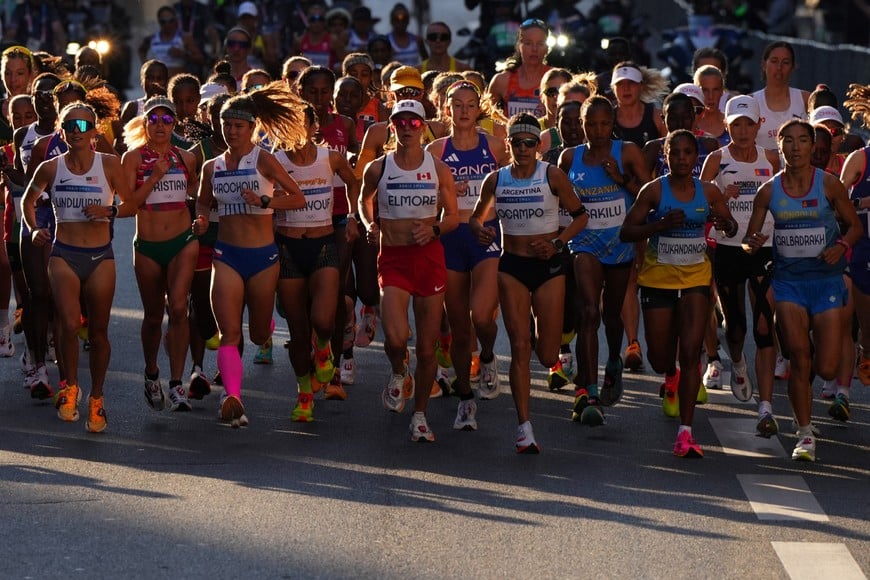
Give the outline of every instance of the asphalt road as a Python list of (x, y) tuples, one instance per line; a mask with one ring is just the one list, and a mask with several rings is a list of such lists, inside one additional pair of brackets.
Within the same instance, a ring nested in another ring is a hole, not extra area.
[[(252, 366), (253, 347), (246, 350), (244, 398), (251, 426), (234, 431), (216, 421), (217, 393), (186, 414), (154, 413), (143, 403), (138, 294), (131, 268), (131, 220), (116, 226), (118, 285), (110, 331), (113, 352), (106, 390), (109, 429), (102, 435), (86, 434), (83, 423), (59, 422), (50, 404), (32, 402), (24, 388), (17, 358), (0, 360), (0, 516), (4, 540), (0, 545), (0, 578), (374, 578), (593, 578), (864, 578), (870, 571), (870, 388), (853, 388), (853, 421), (844, 427), (828, 419), (821, 401), (814, 410), (823, 431), (816, 464), (796, 464), (786, 457), (793, 446), (784, 382), (778, 382), (775, 409), (784, 433), (768, 442), (751, 436), (755, 407), (737, 402), (728, 391), (710, 392), (710, 403), (696, 413), (695, 434), (707, 453), (703, 460), (676, 459), (671, 453), (677, 423), (661, 414), (657, 377), (649, 373), (626, 374), (626, 395), (619, 405), (607, 410), (607, 425), (592, 429), (570, 422), (571, 392), (548, 393), (543, 369), (535, 367), (532, 420), (543, 454), (517, 457), (513, 448), (515, 417), (502, 364), (503, 394), (497, 400), (479, 402), (478, 432), (453, 431), (456, 399), (432, 400), (428, 419), (438, 439), (434, 444), (411, 444), (408, 435), (409, 410), (400, 415), (385, 412), (379, 399), (389, 371), (379, 342), (357, 351), (358, 377), (345, 402), (316, 400), (314, 424), (295, 424), (288, 419), (296, 397), (289, 362), (279, 347), (272, 366)], [(276, 344), (287, 337), (285, 324), (278, 324)], [(214, 353), (207, 354), (208, 373), (216, 369)], [(509, 352), (503, 334), (497, 351)]]

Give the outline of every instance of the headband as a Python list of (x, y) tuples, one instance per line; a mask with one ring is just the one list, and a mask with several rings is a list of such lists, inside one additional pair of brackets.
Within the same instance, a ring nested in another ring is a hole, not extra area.
[(526, 123), (519, 123), (512, 125), (509, 129), (509, 135), (512, 136), (519, 133), (529, 133), (533, 134), (536, 138), (540, 138), (541, 130), (539, 125), (535, 125)]
[(480, 98), (480, 90), (477, 85), (469, 81), (465, 80), (459, 80), (449, 85), (446, 91), (446, 97), (449, 98), (457, 91), (461, 89), (468, 89), (472, 90)]
[(221, 111), (220, 116), (221, 119), (225, 119), (229, 118), (245, 120), (251, 122), (255, 122), (255, 117), (251, 114), (245, 111), (233, 108), (229, 108)]

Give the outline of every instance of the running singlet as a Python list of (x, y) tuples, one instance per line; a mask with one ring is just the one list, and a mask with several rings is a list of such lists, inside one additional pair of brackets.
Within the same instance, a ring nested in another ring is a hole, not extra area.
[[(536, 117), (541, 117), (545, 115), (546, 111), (540, 97), (540, 88), (537, 86), (530, 88), (522, 88), (519, 84), (519, 70), (514, 70), (509, 73), (507, 89), (505, 95), (505, 108), (507, 116), (510, 117), (518, 113), (525, 112), (529, 113)], [(544, 73), (551, 68), (549, 67), (544, 67)]]
[(226, 163), (226, 152), (215, 158), (213, 169), (212, 186), (213, 194), (218, 203), (218, 212), (220, 216), (252, 214), (257, 215), (271, 215), (274, 210), (249, 204), (245, 201), (241, 193), (242, 189), (252, 189), (258, 197), (265, 195), (271, 198), (273, 194), (274, 184), (257, 172), (257, 161), (261, 148), (254, 146), (251, 152), (241, 158), (238, 168), (234, 170), (228, 170)]
[(379, 100), (371, 96), (368, 101), (357, 114), (356, 121), (356, 135), (358, 143), (362, 143), (366, 130), (373, 124), (377, 122), (379, 109)]
[[(766, 156), (764, 149), (756, 145), (757, 159), (753, 162), (745, 162), (735, 161), (731, 155), (728, 147), (720, 148), (721, 158), (718, 173), (713, 181), (724, 194), (728, 185), (736, 185), (740, 191), (737, 198), (725, 195), (726, 202), (731, 213), (738, 225), (737, 234), (730, 238), (717, 230), (711, 233), (716, 239), (718, 244), (736, 247), (741, 246), (741, 241), (745, 237), (749, 221), (752, 213), (755, 197), (759, 188), (773, 176), (773, 168)], [(770, 247), (772, 243), (773, 225), (773, 219), (768, 211), (761, 232), (771, 238), (765, 242), (764, 247)]]
[(83, 175), (75, 175), (68, 169), (65, 157), (61, 156), (58, 160), (56, 174), (51, 187), (52, 193), (51, 200), (55, 215), (56, 223), (97, 221), (108, 222), (110, 218), (101, 218), (94, 220), (90, 220), (83, 211), (86, 207), (93, 205), (109, 206), (113, 204), (114, 196), (105, 176), (103, 165), (103, 153), (96, 152), (90, 169)]
[(388, 219), (423, 219), (438, 216), (438, 200), (439, 182), (432, 154), (424, 151), (423, 161), (417, 169), (403, 170), (396, 165), (393, 154), (386, 154), (382, 174), (378, 184), (377, 208), (380, 217)]
[(511, 165), (498, 170), (494, 199), (496, 214), (503, 234), (520, 236), (556, 233), (559, 227), (559, 198), (550, 188), (547, 172), (550, 164), (538, 160), (535, 170), (531, 177), (523, 179), (515, 178), (511, 173)]
[(333, 175), (329, 159), (330, 153), (329, 148), (318, 146), (315, 161), (308, 166), (300, 166), (295, 164), (290, 160), (285, 151), (278, 151), (274, 154), (279, 162), (297, 183), (304, 195), (305, 203), (304, 207), (294, 210), (277, 210), (275, 224), (280, 227), (298, 227), (303, 228), (320, 227), (332, 225)]
[[(166, 173), (156, 182), (141, 209), (156, 211), (164, 210), (174, 210), (186, 208), (189, 177), (187, 168), (178, 149), (171, 145), (168, 154), (170, 166)], [(142, 162), (137, 171), (136, 188), (140, 187), (152, 174), (154, 165), (161, 159), (162, 155), (145, 145), (140, 151)]]
[(156, 32), (152, 38), (148, 52), (146, 56), (146, 60), (155, 59), (164, 63), (170, 69), (185, 67), (185, 62), (183, 58), (172, 56), (169, 50), (174, 47), (179, 49), (185, 51), (183, 39), (179, 31), (170, 40), (166, 41), (162, 40), (159, 32)]
[[(850, 200), (860, 200), (866, 197), (870, 196), (870, 147), (866, 147), (861, 150), (864, 156), (865, 165), (864, 170), (858, 182), (853, 185), (850, 192)], [(861, 242), (866, 242), (870, 235), (870, 210), (864, 208), (856, 210), (863, 227), (864, 233), (864, 240)]]
[(824, 171), (814, 168), (813, 179), (808, 192), (800, 197), (793, 197), (786, 192), (782, 185), (782, 173), (777, 174), (773, 181), (769, 210), (774, 215), (775, 225), (773, 238), (774, 258), (774, 271), (773, 275), (774, 279), (795, 281), (831, 277), (842, 274), (845, 268), (845, 259), (841, 258), (835, 265), (829, 265), (818, 257), (825, 249), (833, 245), (840, 234), (834, 211), (824, 192), (823, 183)]
[[(336, 151), (346, 158), (351, 136), (347, 132), (342, 120), (344, 117), (336, 114), (332, 114), (333, 122), (325, 126), (321, 125), (321, 136), (323, 141), (332, 151)], [(346, 191), (346, 184), (338, 175), (334, 175), (333, 180), (334, 193), (333, 198), (333, 215), (347, 215), (349, 212), (349, 206)]]
[(477, 147), (471, 150), (461, 151), (454, 148), (452, 138), (448, 138), (445, 144), (441, 159), (448, 165), (454, 177), (456, 189), (458, 211), (473, 210), (478, 200), (481, 186), (484, 179), (488, 174), (498, 169), (498, 164), (490, 149), (485, 134), (478, 133), (479, 139)]
[[(451, 56), (449, 59), (449, 65), (447, 70), (442, 72), (457, 72), (457, 62), (455, 58)], [(420, 72), (424, 73), (431, 69), (429, 69), (429, 59), (421, 61), (420, 68)]]
[(633, 142), (642, 148), (647, 142), (660, 136), (659, 132), (654, 120), (655, 105), (652, 103), (645, 103), (643, 115), (640, 123), (634, 127), (624, 127), (618, 124), (614, 116), (615, 123), (614, 134), (624, 141)]
[(327, 33), (319, 43), (312, 42), (308, 33), (305, 33), (300, 42), (300, 54), (310, 60), (311, 64), (331, 68), (334, 64), (330, 48), (329, 37)]
[(392, 33), (387, 35), (393, 51), (393, 60), (400, 62), (404, 65), (417, 67), (422, 61), (419, 49), (418, 36), (408, 33), (409, 41), (406, 47), (402, 47), (398, 46)]
[(665, 289), (681, 289), (710, 285), (712, 278), (711, 264), (706, 252), (705, 225), (710, 209), (700, 180), (693, 178), (695, 189), (693, 200), (684, 203), (674, 196), (667, 176), (657, 179), (661, 184), (661, 199), (658, 207), (648, 218), (649, 223), (657, 221), (674, 209), (682, 209), (686, 215), (682, 228), (662, 231), (655, 234), (650, 237), (638, 277), (638, 285), (647, 287)]
[[(584, 154), (588, 151), (588, 146), (584, 144), (575, 148), (573, 161), (568, 173), (568, 177), (587, 212), (589, 219), (587, 226), (576, 236), (569, 241), (568, 246), (572, 253), (592, 253), (602, 264), (620, 264), (632, 261), (635, 255), (634, 244), (620, 241), (619, 232), (629, 208), (633, 202), (631, 194), (623, 187), (618, 186), (607, 174), (601, 165), (586, 165), (583, 161)], [(624, 141), (612, 140), (610, 153), (616, 162), (621, 174), (623, 170), (621, 155)]]
[(38, 139), (44, 136), (37, 131), (37, 123), (35, 122), (28, 126), (27, 131), (20, 145), (20, 153), (22, 166), (25, 173), (28, 171), (29, 166), (32, 156), (33, 149), (35, 144)]
[(790, 103), (788, 109), (781, 111), (771, 111), (767, 105), (764, 88), (751, 94), (758, 102), (761, 116), (759, 122), (760, 126), (756, 140), (756, 144), (766, 149), (777, 150), (777, 134), (780, 126), (785, 122), (792, 119), (806, 120), (807, 116), (801, 91), (799, 89), (789, 87), (789, 94)]

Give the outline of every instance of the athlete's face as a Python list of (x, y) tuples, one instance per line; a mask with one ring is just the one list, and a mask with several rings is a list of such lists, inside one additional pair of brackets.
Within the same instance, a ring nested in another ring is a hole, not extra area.
[(200, 100), (199, 90), (194, 86), (189, 84), (184, 84), (176, 87), (173, 92), (172, 99), (176, 109), (176, 115), (179, 120), (188, 118), (195, 117), (197, 113)]
[(565, 78), (560, 75), (555, 75), (550, 79), (548, 80), (541, 95), (541, 99), (544, 105), (548, 115), (555, 115), (556, 111), (558, 95), (558, 89), (567, 82)]
[(363, 104), (363, 92), (358, 84), (349, 80), (345, 80), (337, 83), (334, 99), (337, 111), (341, 114), (354, 119), (361, 109)]
[(682, 102), (668, 104), (663, 113), (664, 120), (668, 133), (680, 129), (693, 130), (695, 121), (695, 115), (692, 103)]
[(691, 176), (696, 163), (698, 155), (697, 144), (694, 138), (680, 136), (670, 140), (667, 144), (665, 151), (669, 169), (671, 173), (676, 177), (682, 177)]
[(35, 122), (37, 119), (35, 110), (31, 101), (26, 99), (18, 99), (11, 109), (11, 123), (13, 130), (29, 125)]
[(641, 84), (637, 82), (627, 79), (623, 79), (616, 83), (613, 87), (617, 101), (620, 106), (627, 106), (635, 104), (640, 99), (640, 94)]
[(525, 132), (521, 132), (508, 137), (507, 142), (511, 155), (516, 166), (528, 166), (536, 162), (538, 149), (540, 144), (540, 139), (534, 134)]
[(732, 141), (737, 146), (743, 148), (750, 147), (755, 144), (757, 135), (760, 128), (760, 124), (747, 117), (740, 117), (730, 122), (726, 127)]
[(827, 166), (830, 160), (832, 149), (830, 135), (826, 139), (823, 135), (825, 130), (820, 131), (816, 131), (816, 139), (811, 156), (811, 164), (815, 167), (824, 170)]
[(586, 110), (583, 120), (583, 127), (587, 140), (591, 146), (597, 148), (605, 146), (610, 142), (613, 133), (614, 125), (614, 116), (613, 112), (602, 105), (595, 105)]
[(165, 94), (166, 89), (168, 82), (168, 73), (165, 67), (157, 65), (153, 65), (146, 69), (142, 82), (142, 85), (147, 98), (159, 94)]
[(579, 104), (572, 104), (561, 107), (558, 118), (558, 128), (560, 136), (565, 146), (570, 147), (576, 146), (582, 143), (584, 136)]
[(810, 164), (813, 146), (813, 140), (806, 128), (800, 125), (792, 125), (785, 130), (778, 139), (778, 145), (786, 164), (791, 167), (796, 168), (804, 167)]
[(348, 67), (347, 72), (348, 75), (357, 79), (364, 87), (368, 87), (371, 85), (373, 76), (371, 67), (363, 63), (358, 63)]
[(548, 52), (548, 48), (546, 42), (548, 35), (547, 31), (537, 27), (531, 27), (520, 31), (518, 41), (518, 49), (524, 63), (528, 63), (531, 65), (538, 65), (542, 63), (544, 58)]
[(408, 113), (402, 113), (391, 118), (391, 124), (395, 132), (398, 143), (406, 147), (421, 144), (423, 131), (426, 126), (425, 121), (416, 115)]
[(324, 111), (332, 104), (332, 95), (333, 85), (325, 74), (316, 74), (307, 78), (300, 92), (301, 96), (315, 107), (319, 112)]
[(783, 84), (787, 84), (791, 74), (794, 69), (794, 62), (790, 51), (783, 47), (779, 47), (772, 50), (763, 64), (763, 70), (767, 83)]
[(39, 117), (49, 119), (56, 118), (57, 112), (54, 107), (52, 91), (58, 83), (48, 78), (43, 78), (34, 85), (31, 98), (34, 109)]
[[(60, 119), (61, 123), (63, 139), (72, 150), (79, 149), (90, 148), (91, 141), (96, 137), (96, 120), (93, 114), (88, 110), (84, 108), (73, 108), (67, 112), (65, 116)], [(77, 127), (70, 129), (65, 128), (64, 124), (69, 121), (78, 121), (85, 121), (88, 123), (86, 131), (82, 131)]]
[(27, 57), (9, 56), (3, 59), (2, 71), (3, 81), (8, 95), (13, 96), (26, 93), (29, 87), (32, 78), (32, 74), (25, 58)]
[(480, 113), (479, 98), (473, 90), (469, 89), (458, 89), (452, 93), (448, 101), (448, 105), (450, 116), (454, 126), (459, 127), (466, 128), (474, 126)]
[(719, 103), (724, 93), (723, 80), (716, 75), (712, 74), (703, 75), (699, 80), (699, 85), (704, 95), (705, 101), (705, 108), (709, 111), (718, 111)]
[(221, 125), (224, 140), (228, 147), (233, 148), (243, 148), (250, 144), (252, 140), (254, 128), (254, 123), (243, 119), (227, 118), (221, 118)]
[(146, 116), (146, 133), (150, 142), (160, 144), (165, 144), (170, 141), (175, 119), (172, 111), (164, 107), (159, 107), (149, 112)]
[(257, 88), (261, 88), (270, 83), (270, 78), (266, 75), (259, 73), (256, 74), (248, 75), (243, 79), (241, 90), (243, 92), (250, 90), (254, 90)]

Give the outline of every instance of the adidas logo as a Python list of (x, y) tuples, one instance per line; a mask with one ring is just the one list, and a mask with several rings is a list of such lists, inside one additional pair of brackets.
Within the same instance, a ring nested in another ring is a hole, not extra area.
[(452, 153), (445, 158), (445, 161), (458, 163), (460, 161), (458, 156), (456, 153)]

